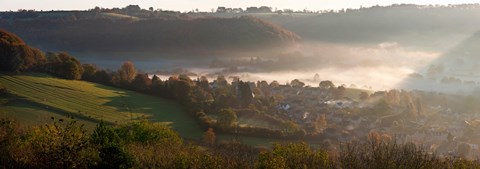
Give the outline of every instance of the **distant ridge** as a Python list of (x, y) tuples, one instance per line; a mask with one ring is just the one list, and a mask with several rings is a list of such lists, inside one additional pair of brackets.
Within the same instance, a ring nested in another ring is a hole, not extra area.
[(28, 15), (20, 15), (16, 13), (0, 13), (0, 27), (6, 29), (19, 35), (27, 42), (44, 50), (57, 50), (73, 52), (146, 52), (173, 52), (178, 51), (196, 53), (207, 53), (217, 51), (242, 50), (252, 50), (275, 47), (283, 47), (300, 41), (299, 36), (277, 25), (249, 16), (245, 16), (233, 18), (199, 17), (178, 16), (167, 18), (161, 17), (147, 18), (129, 17), (125, 14), (103, 13), (84, 11), (60, 11), (58, 12), (32, 12)]

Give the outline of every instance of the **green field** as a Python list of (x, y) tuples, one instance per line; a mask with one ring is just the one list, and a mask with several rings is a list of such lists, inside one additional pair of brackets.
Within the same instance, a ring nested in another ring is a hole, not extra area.
[(112, 124), (117, 123), (119, 124), (139, 120), (147, 120), (165, 123), (169, 125), (183, 137), (195, 139), (201, 138), (203, 132), (195, 120), (176, 103), (172, 101), (135, 92), (110, 87), (98, 84), (81, 81), (67, 80), (55, 78), (44, 74), (35, 74), (18, 75), (13, 76), (7, 75), (0, 75), (0, 86), (6, 87), (13, 96), (4, 96), (0, 97), (0, 116), (5, 116), (9, 117), (32, 124), (44, 123), (49, 121), (50, 117), (63, 118), (67, 116), (72, 116), (80, 120), (86, 124), (87, 128), (93, 128), (95, 124), (102, 120)]
[[(126, 123), (131, 121), (146, 120), (168, 124), (184, 138), (195, 139), (201, 139), (203, 132), (201, 128), (192, 116), (191, 116), (178, 104), (172, 101), (135, 92), (83, 81), (67, 80), (56, 78), (48, 75), (36, 73), (17, 75), (13, 76), (0, 74), (0, 87), (6, 87), (11, 94), (7, 96), (0, 96), (0, 118), (5, 117), (14, 118), (22, 124), (31, 125), (38, 125), (52, 122), (51, 117), (58, 119), (73, 116), (86, 126), (87, 129), (93, 129), (100, 120), (113, 124), (117, 124)], [(282, 142), (282, 140), (244, 136), (237, 136), (234, 134), (223, 134), (217, 133), (218, 140), (238, 140), (250, 145), (267, 147), (274, 142)]]

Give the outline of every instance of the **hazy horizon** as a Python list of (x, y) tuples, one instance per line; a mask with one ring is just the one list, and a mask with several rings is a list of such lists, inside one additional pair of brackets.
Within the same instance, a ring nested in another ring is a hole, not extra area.
[(29, 1), (27, 0), (2, 0), (2, 4), (0, 7), (0, 11), (15, 11), (19, 9), (52, 10), (82, 10), (94, 8), (96, 6), (107, 8), (120, 7), (124, 7), (131, 4), (135, 4), (145, 9), (152, 7), (155, 9), (172, 10), (185, 12), (197, 9), (208, 12), (220, 6), (231, 7), (238, 7), (245, 8), (251, 6), (268, 6), (274, 9), (287, 9), (302, 10), (306, 9), (311, 11), (335, 9), (336, 10), (344, 8), (352, 8), (369, 7), (377, 5), (385, 6), (396, 4), (436, 5), (461, 4), (478, 3), (478, 1), (472, 0), (404, 0), (400, 1), (396, 0), (368, 0), (360, 2), (356, 1), (352, 2), (348, 0), (321, 0), (317, 1), (309, 0), (299, 0), (292, 4), (291, 1), (285, 0), (267, 0), (263, 1), (247, 0), (242, 1), (222, 0), (198, 0), (194, 1), (190, 0), (167, 0), (151, 1), (153, 0), (143, 1), (127, 0), (119, 2), (112, 0), (99, 1), (89, 0), (74, 3), (60, 0)]

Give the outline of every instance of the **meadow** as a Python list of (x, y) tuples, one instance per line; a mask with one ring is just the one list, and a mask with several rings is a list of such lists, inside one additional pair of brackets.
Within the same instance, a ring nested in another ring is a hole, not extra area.
[(58, 118), (64, 118), (71, 116), (84, 122), (87, 128), (93, 128), (98, 122), (103, 121), (109, 124), (120, 124), (128, 122), (143, 120), (148, 120), (153, 122), (164, 123), (170, 126), (184, 138), (200, 139), (203, 132), (193, 117), (188, 114), (181, 106), (173, 101), (126, 90), (119, 89), (98, 84), (83, 81), (67, 80), (56, 78), (48, 75), (36, 73), (30, 73), (19, 75), (0, 75), (0, 85), (8, 89), (12, 96), (4, 96), (0, 97), (0, 116), (7, 116), (31, 124), (46, 123), (51, 117)]

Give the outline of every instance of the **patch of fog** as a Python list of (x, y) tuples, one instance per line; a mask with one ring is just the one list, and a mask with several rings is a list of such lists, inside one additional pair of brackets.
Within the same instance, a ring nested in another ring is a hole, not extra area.
[(332, 66), (336, 67), (341, 66), (346, 66), (346, 68), (355, 67), (380, 67), (384, 66), (395, 67), (409, 67), (416, 69), (429, 63), (440, 56), (441, 52), (432, 52), (408, 49), (395, 42), (386, 42), (374, 45), (347, 45), (337, 44), (313, 43), (304, 45), (298, 49), (303, 55), (317, 61), (321, 61), (320, 66)]
[[(183, 67), (189, 71), (195, 73), (199, 76), (205, 75), (211, 80), (217, 78), (211, 74), (222, 74), (226, 77), (237, 76), (242, 80), (247, 81), (253, 81), (264, 80), (270, 82), (275, 80), (283, 84), (289, 82), (294, 79), (298, 79), (311, 86), (317, 86), (321, 80), (330, 80), (337, 85), (344, 84), (348, 86), (354, 85), (363, 88), (377, 90), (386, 90), (396, 88), (403, 88), (398, 84), (404, 84), (406, 80), (412, 80), (408, 78), (410, 74), (418, 72), (424, 72), (430, 64), (441, 55), (441, 52), (431, 52), (408, 49), (395, 42), (387, 42), (374, 45), (353, 45), (318, 43), (311, 43), (300, 46), (290, 52), (295, 54), (287, 56), (284, 63), (280, 62), (282, 69), (270, 70), (266, 67), (251, 65), (247, 65), (247, 69), (232, 73), (221, 72), (221, 69)], [(320, 75), (320, 81), (314, 81), (314, 74)], [(164, 75), (160, 78), (165, 79), (169, 77)]]
[[(287, 83), (294, 79), (298, 79), (304, 82), (308, 85), (316, 87), (321, 80), (329, 80), (337, 85), (346, 84), (348, 87), (352, 84), (359, 87), (378, 90), (383, 90), (395, 88), (395, 85), (401, 81), (413, 71), (409, 68), (403, 67), (404, 68), (383, 67), (355, 67), (347, 69), (336, 67), (332, 67), (308, 71), (288, 71), (265, 73), (240, 73), (230, 74), (233, 76), (237, 76), (244, 80), (249, 81), (265, 80), (269, 82), (276, 80), (280, 83)], [(315, 73), (319, 75), (320, 80), (315, 82), (314, 77)]]
[(395, 42), (385, 42), (374, 45), (344, 45), (340, 44), (312, 43), (302, 46), (298, 49), (304, 58), (304, 68), (296, 71), (284, 71), (265, 73), (239, 73), (243, 79), (250, 80), (264, 79), (267, 80), (276, 80), (280, 82), (285, 82), (297, 78), (305, 81), (308, 85), (317, 86), (319, 82), (313, 81), (313, 77), (317, 72), (322, 80), (330, 80), (338, 85), (343, 84), (349, 85), (353, 84), (358, 87), (367, 88), (375, 90), (386, 90), (396, 88), (402, 88), (401, 84), (406, 80), (409, 80), (409, 75), (418, 72), (424, 72), (428, 65), (440, 56), (442, 52), (433, 52), (408, 49)]

